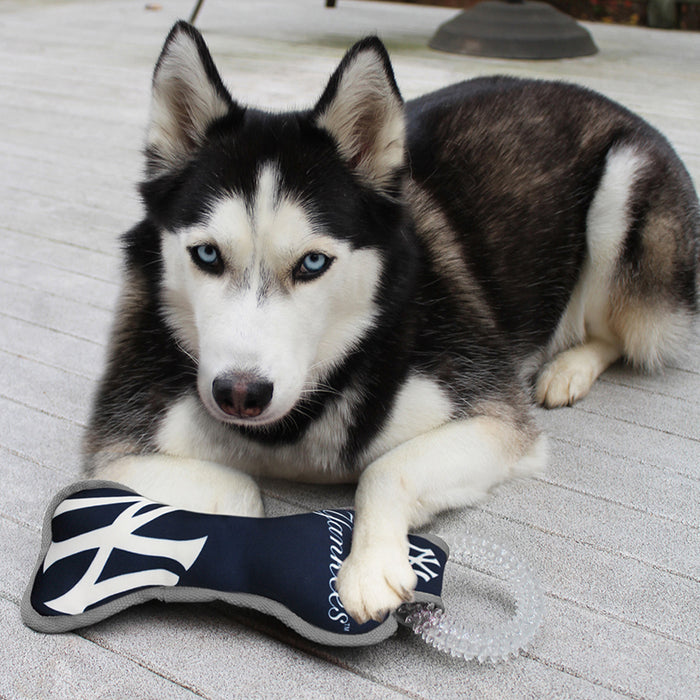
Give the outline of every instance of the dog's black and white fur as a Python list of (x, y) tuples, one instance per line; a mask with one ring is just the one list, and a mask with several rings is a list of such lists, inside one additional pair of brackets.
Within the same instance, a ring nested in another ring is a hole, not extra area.
[(383, 45), (374, 37), (359, 42), (346, 55), (313, 109), (276, 115), (239, 105), (227, 92), (199, 33), (179, 22), (168, 37), (155, 70), (144, 183), (145, 219), (125, 236), (125, 281), (107, 368), (97, 396), (86, 444), (88, 473), (128, 484), (147, 496), (192, 509), (263, 515), (255, 475), (333, 482), (357, 480), (355, 540), (336, 583), (344, 605), (357, 620), (378, 619), (410, 597), (416, 581), (407, 559), (407, 531), (444, 509), (476, 502), (498, 481), (542, 469), (547, 451), (529, 410), (532, 399), (553, 408), (582, 398), (602, 371), (618, 358), (654, 370), (681, 348), (696, 314), (700, 242), (698, 202), (687, 172), (665, 139), (645, 122), (604, 97), (572, 85), (497, 77), (467, 81), (404, 104)]

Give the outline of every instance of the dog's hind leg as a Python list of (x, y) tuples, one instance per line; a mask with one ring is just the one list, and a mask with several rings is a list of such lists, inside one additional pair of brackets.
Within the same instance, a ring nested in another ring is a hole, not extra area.
[(162, 454), (147, 454), (120, 457), (101, 466), (93, 473), (94, 478), (114, 481), (129, 487), (151, 500), (193, 511), (254, 517), (264, 517), (264, 511), (259, 489), (252, 477), (235, 469), (215, 462), (178, 457)]
[(689, 334), (697, 307), (697, 273), (700, 248), (700, 222), (697, 199), (684, 168), (665, 142), (649, 139), (617, 146), (609, 152), (604, 172), (588, 212), (586, 234), (587, 252), (579, 279), (548, 351), (552, 359), (539, 375), (535, 388), (536, 400), (547, 407), (568, 405), (585, 396), (598, 376), (621, 356), (631, 364), (650, 370), (658, 369), (682, 350)]
[(537, 437), (532, 428), (523, 428), (510, 418), (485, 415), (451, 422), (399, 445), (370, 464), (360, 477), (356, 497), (356, 515), (351, 552), (342, 567), (337, 580), (337, 590), (348, 613), (360, 623), (370, 619), (381, 620), (385, 614), (411, 598), (417, 580), (408, 560), (409, 548), (407, 534), (410, 528), (422, 525), (442, 510), (472, 504), (483, 498), (494, 485), (513, 475), (530, 474), (541, 469), (546, 461), (546, 446), (543, 438)]

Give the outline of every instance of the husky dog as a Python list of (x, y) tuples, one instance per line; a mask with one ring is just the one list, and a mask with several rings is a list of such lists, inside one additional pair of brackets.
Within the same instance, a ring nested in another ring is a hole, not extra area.
[(471, 80), (403, 103), (386, 50), (377, 38), (362, 39), (345, 56), (313, 109), (274, 114), (243, 106), (227, 92), (199, 33), (181, 22), (169, 34), (155, 69), (143, 184), (144, 220), (125, 235), (125, 282), (111, 341), (108, 365), (97, 395), (86, 445), (87, 473), (127, 484), (149, 497), (189, 509), (257, 516), (264, 514), (255, 475), (328, 482), (358, 481), (353, 544), (336, 582), (344, 607), (357, 620), (379, 619), (411, 596), (416, 580), (407, 558), (407, 533), (444, 509), (473, 504), (503, 479), (543, 469), (547, 448), (530, 412), (533, 400), (548, 407), (567, 405), (585, 396), (602, 370), (619, 359), (654, 370), (680, 350), (697, 312), (700, 214), (689, 175), (666, 140), (644, 121), (598, 94), (571, 85), (497, 77)]

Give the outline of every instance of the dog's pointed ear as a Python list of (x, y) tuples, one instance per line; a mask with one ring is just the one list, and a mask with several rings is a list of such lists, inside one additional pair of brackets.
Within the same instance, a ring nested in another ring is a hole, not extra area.
[(187, 23), (181, 21), (175, 24), (167, 38), (155, 68), (153, 78), (150, 119), (146, 148), (148, 177), (155, 177), (185, 164), (201, 144), (208, 128), (214, 120), (227, 115), (235, 106), (219, 75), (204, 41), (199, 32)]
[(313, 113), (316, 125), (328, 131), (334, 139), (342, 157), (362, 179), (381, 190), (393, 183), (397, 172), (405, 164), (405, 119), (403, 101), (397, 86), (388, 54), (382, 42), (377, 37), (369, 37), (355, 44), (348, 52), (331, 78)]

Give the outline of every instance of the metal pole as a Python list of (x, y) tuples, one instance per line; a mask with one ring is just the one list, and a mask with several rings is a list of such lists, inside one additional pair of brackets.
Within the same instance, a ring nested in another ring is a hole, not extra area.
[(204, 0), (197, 0), (196, 4), (191, 14), (189, 19), (189, 23), (193, 25), (195, 23), (196, 19)]

